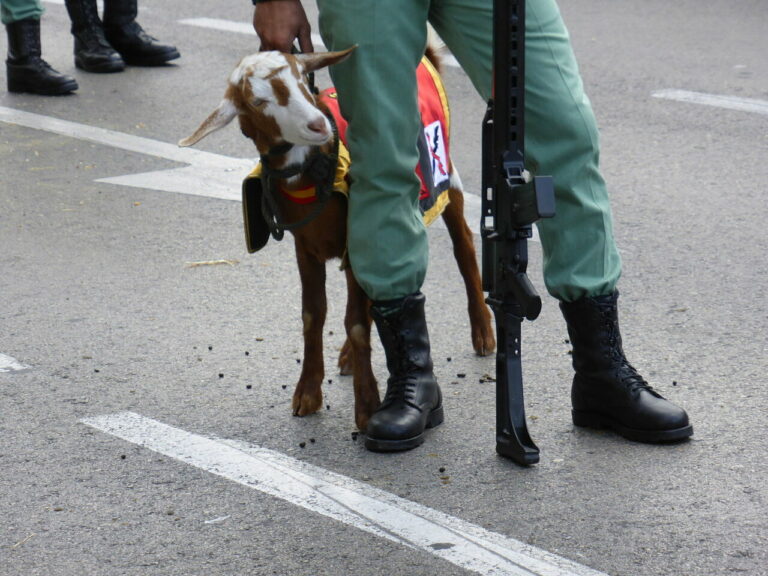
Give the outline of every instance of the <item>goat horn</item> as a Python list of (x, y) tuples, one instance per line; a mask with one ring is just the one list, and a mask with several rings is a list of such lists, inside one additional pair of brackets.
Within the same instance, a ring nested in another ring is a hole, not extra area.
[(332, 52), (320, 53), (297, 54), (296, 57), (305, 67), (305, 72), (311, 72), (337, 63), (348, 57), (358, 46), (354, 45), (346, 50)]
[(224, 98), (217, 108), (204, 120), (192, 135), (179, 141), (178, 144), (181, 147), (186, 147), (194, 145), (200, 140), (209, 134), (229, 124), (238, 114), (238, 110), (231, 100)]

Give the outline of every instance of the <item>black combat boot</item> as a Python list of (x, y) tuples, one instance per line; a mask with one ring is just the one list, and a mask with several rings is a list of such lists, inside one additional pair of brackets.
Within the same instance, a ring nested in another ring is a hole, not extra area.
[(627, 360), (623, 351), (617, 311), (618, 290), (612, 294), (598, 297), (589, 297), (570, 303), (561, 302), (560, 306), (566, 320), (573, 350), (573, 365), (575, 372), (572, 389), (572, 413), (574, 425), (611, 429), (629, 440), (649, 443), (670, 442), (686, 439), (694, 433), (685, 411), (665, 399), (647, 383)]
[(24, 92), (43, 95), (62, 95), (71, 93), (79, 87), (76, 80), (70, 76), (60, 74), (41, 58), (40, 23), (38, 19), (30, 18), (6, 24), (6, 28), (8, 39), (8, 56), (6, 61), (7, 75), (7, 87), (9, 92)]
[(387, 364), (390, 375), (384, 400), (367, 424), (365, 447), (373, 451), (399, 451), (411, 449), (423, 443), (425, 429), (439, 425), (443, 420), (442, 395), (434, 375), (424, 308), (425, 296), (418, 292), (401, 300), (374, 303), (371, 309), (385, 352)]
[(179, 53), (175, 46), (163, 44), (153, 37), (147, 34), (135, 20), (138, 12), (137, 0), (104, 0), (104, 27), (107, 39), (110, 43), (122, 56), (127, 64), (141, 66), (158, 66), (180, 57)]
[(74, 48), (75, 62), (76, 67), (92, 73), (109, 73), (122, 71), (125, 67), (125, 63), (118, 52), (112, 47), (105, 37), (103, 25), (98, 15), (96, 0), (65, 0), (66, 5), (72, 25), (71, 30), (75, 40)]

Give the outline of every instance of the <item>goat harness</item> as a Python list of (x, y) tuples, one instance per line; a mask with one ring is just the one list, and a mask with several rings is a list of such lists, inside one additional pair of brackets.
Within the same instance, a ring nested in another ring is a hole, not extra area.
[[(294, 230), (307, 224), (318, 216), (334, 193), (349, 195), (348, 171), (352, 162), (346, 144), (347, 122), (341, 115), (335, 88), (329, 88), (320, 93), (317, 98), (329, 112), (328, 117), (334, 133), (334, 147), (331, 153), (312, 152), (303, 163), (276, 169), (270, 168), (270, 159), (287, 153), (293, 146), (288, 143), (279, 145), (262, 156), (259, 163), (243, 182), (243, 209), (247, 249), (252, 254), (265, 246), (271, 236), (278, 241), (283, 238), (285, 230)], [(415, 169), (421, 180), (420, 207), (426, 226), (440, 215), (449, 201), (447, 192), (450, 183), (449, 162), (449, 141), (450, 115), (445, 90), (437, 71), (425, 56), (416, 71), (419, 90), (419, 105), (423, 127), (418, 138), (419, 161)], [(288, 223), (283, 221), (279, 205), (281, 198), (299, 204), (314, 204), (313, 209), (300, 221)], [(301, 190), (288, 190), (282, 182), (300, 174), (307, 175), (314, 185)]]

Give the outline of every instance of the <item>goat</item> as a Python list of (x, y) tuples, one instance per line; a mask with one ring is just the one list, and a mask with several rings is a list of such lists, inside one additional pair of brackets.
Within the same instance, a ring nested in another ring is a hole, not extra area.
[[(276, 176), (283, 191), (300, 191), (315, 186), (314, 180), (305, 173), (290, 175), (281, 171), (292, 166), (306, 166), (306, 160), (314, 155), (330, 155), (339, 142), (328, 118), (328, 108), (313, 95), (307, 78), (310, 73), (341, 61), (351, 53), (354, 47), (344, 51), (295, 55), (276, 52), (261, 52), (245, 57), (230, 75), (224, 97), (218, 106), (200, 125), (192, 135), (180, 141), (179, 146), (191, 146), (208, 134), (226, 126), (237, 116), (243, 134), (254, 142), (261, 156), (261, 167)], [(323, 400), (321, 387), (324, 376), (322, 333), (326, 317), (325, 263), (331, 259), (344, 257), (346, 248), (347, 200), (343, 194), (331, 194), (320, 210), (311, 204), (293, 203), (278, 192), (273, 198), (287, 230), (294, 224), (302, 224), (292, 230), (302, 289), (302, 307), (304, 354), (301, 374), (293, 395), (292, 406), (294, 415), (304, 416), (321, 410)], [(378, 387), (371, 366), (370, 334), (371, 330), (370, 301), (357, 282), (350, 268), (346, 265), (347, 302), (344, 322), (347, 336), (338, 360), (342, 374), (353, 374), (355, 424), (364, 433), (369, 418), (380, 402)], [(496, 345), (488, 308), (485, 304), (471, 231), (464, 220), (461, 182), (453, 166), (449, 164), (450, 181), (447, 193), (449, 201), (442, 214), (453, 244), (455, 257), (466, 288), (473, 346), (477, 354), (483, 356), (493, 352)], [(427, 50), (431, 61), (437, 63), (434, 52)]]

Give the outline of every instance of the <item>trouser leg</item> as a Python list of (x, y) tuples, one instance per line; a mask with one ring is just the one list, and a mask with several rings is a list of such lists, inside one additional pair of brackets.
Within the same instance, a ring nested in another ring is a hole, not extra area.
[[(556, 217), (538, 222), (544, 257), (544, 278), (548, 291), (560, 300), (573, 301), (581, 298), (612, 293), (621, 274), (621, 262), (613, 235), (612, 219), (606, 186), (599, 169), (599, 144), (596, 123), (589, 100), (585, 94), (567, 31), (554, 0), (537, 0), (526, 3), (526, 164), (532, 172), (554, 176), (556, 199)], [(492, 67), (492, 2), (488, 0), (435, 0), (430, 13), (430, 20), (464, 68), (480, 94), (486, 99), (490, 96)]]
[(385, 2), (378, 0), (320, 0), (320, 30), (329, 49), (336, 50), (357, 44), (358, 48), (351, 57), (331, 70), (333, 81), (338, 92), (342, 113), (349, 122), (348, 141), (353, 161), (351, 169), (352, 184), (349, 198), (348, 241), (349, 257), (354, 276), (372, 300), (389, 300), (406, 296), (419, 290), (426, 274), (428, 250), (426, 232), (418, 207), (419, 182), (414, 170), (418, 162), (417, 139), (420, 128), (415, 69), (422, 56), (426, 41), (426, 16), (429, 3), (425, 0), (401, 0)]
[(355, 278), (373, 302), (371, 310), (385, 351), (389, 373), (384, 401), (370, 419), (366, 432), (366, 447), (371, 450), (390, 451), (411, 449), (423, 443), (425, 430), (443, 421), (442, 396), (434, 375), (425, 312), (425, 298), (419, 291), (425, 277), (427, 265), (427, 236), (418, 205), (420, 184), (414, 170), (418, 162), (417, 139), (421, 126), (419, 117), (416, 82), (416, 68), (423, 54), (426, 42), (427, 0), (319, 0), (320, 26), (326, 45), (334, 51), (358, 44), (351, 58), (332, 68), (331, 74), (338, 93), (342, 113), (348, 121), (347, 140), (352, 157), (348, 228), (348, 253)]
[(10, 23), (28, 19), (40, 20), (44, 10), (40, 0), (3, 0), (0, 3), (0, 18), (4, 25)]
[[(664, 398), (649, 385), (628, 361), (624, 354), (618, 322), (618, 293), (615, 289), (622, 268), (612, 232), (612, 221), (605, 183), (599, 171), (599, 144), (595, 119), (584, 91), (567, 32), (554, 0), (535, 0), (526, 3), (526, 164), (533, 172), (554, 175), (556, 194), (556, 217), (538, 223), (543, 248), (545, 282), (550, 293), (559, 299), (573, 346), (573, 364), (575, 372), (572, 389), (573, 420), (578, 426), (609, 427), (629, 439), (646, 442), (665, 442), (687, 439), (693, 432), (687, 413)], [(437, 0), (433, 5), (431, 21), (464, 67), (480, 93), (487, 98), (491, 90), (492, 34), (492, 2), (488, 0)]]

